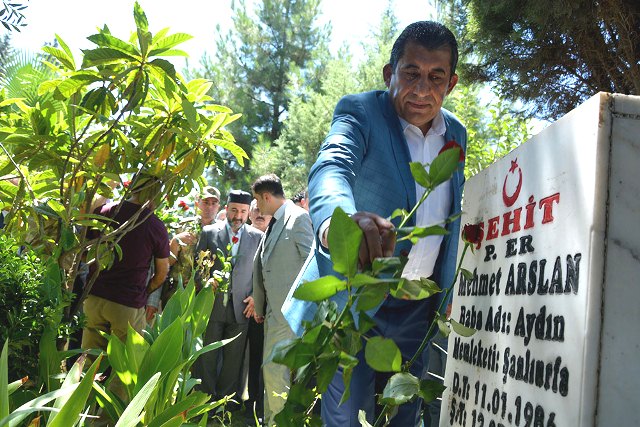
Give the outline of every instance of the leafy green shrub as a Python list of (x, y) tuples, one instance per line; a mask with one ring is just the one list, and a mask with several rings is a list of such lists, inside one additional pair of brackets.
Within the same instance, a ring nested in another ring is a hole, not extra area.
[(34, 379), (37, 375), (38, 353), (39, 341), (47, 321), (48, 314), (52, 309), (54, 301), (51, 294), (45, 287), (45, 266), (35, 254), (30, 252), (19, 254), (19, 245), (12, 238), (0, 234), (0, 338), (2, 342), (8, 338), (10, 342), (9, 352), (10, 356), (9, 375), (14, 379), (26, 376)]

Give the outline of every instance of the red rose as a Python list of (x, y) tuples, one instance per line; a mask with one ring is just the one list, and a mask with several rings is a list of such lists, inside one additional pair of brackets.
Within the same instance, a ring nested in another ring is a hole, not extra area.
[(477, 248), (479, 248), (484, 234), (483, 229), (483, 222), (478, 224), (466, 224), (463, 229), (462, 235), (462, 239), (466, 242), (473, 244), (477, 244)]
[(459, 150), (459, 162), (464, 162), (465, 158), (465, 155), (463, 150), (461, 146), (453, 140), (451, 140), (446, 143), (439, 152), (439, 154), (449, 149), (456, 148), (460, 149)]
[(185, 211), (189, 210), (189, 207), (185, 201), (180, 201), (178, 205), (180, 207)]
[(129, 180), (125, 181), (122, 184), (124, 188), (128, 188), (131, 183), (131, 181)]
[(234, 245), (238, 243), (239, 240), (237, 236), (233, 236), (231, 240), (232, 240), (232, 242)]

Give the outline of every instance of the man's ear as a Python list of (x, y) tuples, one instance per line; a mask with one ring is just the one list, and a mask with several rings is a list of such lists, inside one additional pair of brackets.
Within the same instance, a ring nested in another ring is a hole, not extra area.
[(386, 87), (389, 88), (390, 84), (391, 77), (393, 73), (393, 70), (391, 64), (386, 64), (383, 68), (383, 77)]
[(450, 93), (456, 85), (458, 81), (458, 75), (456, 74), (454, 74), (451, 78), (449, 83), (447, 91), (447, 95), (451, 94)]

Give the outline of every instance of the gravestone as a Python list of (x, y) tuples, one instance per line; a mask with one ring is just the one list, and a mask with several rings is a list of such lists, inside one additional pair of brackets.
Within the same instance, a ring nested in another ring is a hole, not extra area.
[(466, 254), (462, 266), (472, 274), (459, 276), (453, 292), (452, 318), (478, 331), (471, 337), (450, 334), (440, 425), (475, 427), (522, 426), (640, 426), (640, 248), (640, 97), (600, 93), (465, 183), (462, 224), (480, 224), (481, 242)]

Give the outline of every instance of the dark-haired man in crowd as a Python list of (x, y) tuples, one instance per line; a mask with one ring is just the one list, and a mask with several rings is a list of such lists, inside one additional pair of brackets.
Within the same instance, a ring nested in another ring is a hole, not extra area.
[[(445, 26), (434, 22), (424, 21), (410, 24), (395, 41), (389, 60), (381, 72), (388, 91), (375, 91), (344, 97), (336, 106), (330, 132), (323, 144), (309, 177), (310, 212), (317, 238), (314, 256), (307, 265), (301, 281), (313, 280), (319, 276), (334, 274), (327, 239), (331, 215), (336, 207), (340, 207), (356, 221), (364, 235), (359, 254), (361, 266), (369, 264), (377, 257), (409, 255), (402, 277), (413, 279), (431, 277), (444, 288), (453, 282), (460, 224), (458, 220), (448, 224), (449, 236), (430, 236), (413, 245), (407, 239), (396, 245), (394, 224), (385, 219), (397, 208), (411, 210), (425, 191), (411, 178), (410, 161), (429, 164), (445, 146), (466, 147), (466, 130), (453, 114), (441, 108), (445, 98), (459, 81), (455, 71), (458, 55), (456, 38)], [(390, 296), (370, 313), (377, 324), (367, 335), (392, 338), (399, 347), (405, 362), (415, 354), (439, 303), (437, 297), (416, 301), (399, 300)], [(343, 405), (339, 404), (345, 389), (341, 373), (337, 373), (322, 399), (322, 418), (327, 427), (359, 426), (358, 413), (364, 409), (368, 421), (372, 424), (375, 414), (375, 385), (386, 382), (389, 375), (375, 372), (366, 364), (362, 350), (358, 355), (359, 363), (353, 372), (349, 398)], [(448, 216), (459, 211), (464, 175), (461, 166), (451, 180), (439, 186), (417, 211), (415, 222), (419, 225), (443, 224)], [(292, 299), (283, 309), (294, 330), (300, 332), (301, 319), (311, 320), (316, 305)], [(418, 425), (421, 400), (417, 400), (400, 406), (390, 425), (406, 427)], [(419, 378), (423, 375), (423, 367), (420, 358), (410, 371)], [(346, 302), (346, 293), (342, 292), (333, 299), (342, 307)]]
[(274, 417), (284, 406), (284, 399), (273, 394), (287, 392), (290, 382), (289, 369), (285, 366), (266, 360), (277, 342), (295, 336), (281, 311), (284, 300), (310, 251), (313, 238), (313, 231), (309, 214), (286, 198), (279, 178), (273, 174), (259, 177), (253, 184), (252, 189), (260, 212), (267, 215), (272, 215), (272, 219), (258, 250), (254, 262), (253, 294), (255, 302), (255, 317), (257, 322), (264, 322), (264, 356), (263, 375), (265, 390), (264, 413), (268, 426), (274, 425)]

